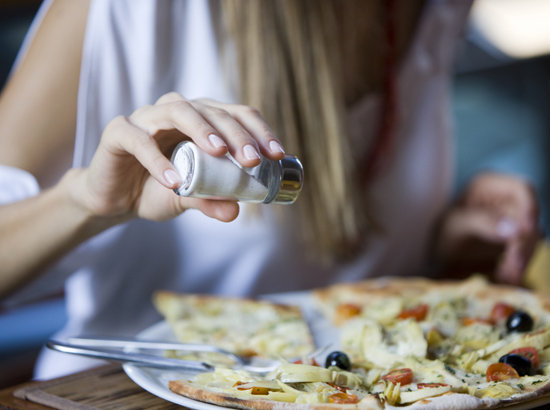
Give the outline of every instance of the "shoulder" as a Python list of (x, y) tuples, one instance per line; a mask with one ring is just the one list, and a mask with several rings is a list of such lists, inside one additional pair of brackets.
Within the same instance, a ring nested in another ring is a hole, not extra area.
[[(6, 131), (0, 131), (0, 162), (6, 165), (24, 169), (37, 176), (41, 184), (49, 184), (59, 176), (59, 170), (52, 171), (51, 162), (68, 167), (70, 163), (70, 155), (73, 140), (76, 111), (76, 104), (81, 55), (89, 2), (85, 0), (55, 0), (45, 3), (35, 21), (17, 61), (17, 65), (3, 91), (0, 103), (0, 118)], [(18, 134), (17, 140), (10, 137)]]

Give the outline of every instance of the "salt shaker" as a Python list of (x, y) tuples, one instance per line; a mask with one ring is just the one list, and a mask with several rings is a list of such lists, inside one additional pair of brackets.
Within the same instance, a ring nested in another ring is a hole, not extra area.
[(281, 160), (271, 160), (262, 156), (260, 164), (254, 167), (246, 168), (237, 163), (229, 154), (221, 157), (214, 157), (201, 150), (197, 145), (189, 141), (179, 143), (173, 152), (171, 160), (183, 181), (180, 187), (174, 190), (178, 195), (203, 198), (228, 199), (246, 202), (288, 204), (295, 202), (302, 188), (303, 182), (303, 166), (295, 156), (287, 155)]

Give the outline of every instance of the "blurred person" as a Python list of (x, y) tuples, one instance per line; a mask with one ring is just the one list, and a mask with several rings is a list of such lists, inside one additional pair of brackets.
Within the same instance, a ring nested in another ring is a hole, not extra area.
[[(449, 82), (455, 50), (469, 6), (469, 1), (390, 1), (288, 0), (280, 1), (132, 0), (46, 1), (35, 20), (0, 102), (0, 178), (3, 204), (0, 208), (1, 293), (7, 295), (53, 268), (66, 274), (67, 325), (57, 337), (80, 335), (132, 336), (160, 319), (150, 301), (155, 289), (246, 296), (302, 289), (377, 276), (461, 274), (481, 270), (499, 281), (518, 284), (538, 236), (536, 196), (527, 182), (513, 176), (485, 172), (474, 179), (461, 198), (451, 205), (453, 158), (449, 100)], [(260, 155), (279, 160), (287, 152), (297, 155), (305, 166), (304, 192), (293, 206), (260, 206), (226, 201), (178, 197), (172, 190), (183, 182), (168, 159), (176, 143), (189, 139), (209, 154), (220, 157), (228, 152), (245, 168), (259, 164)], [(51, 377), (91, 365), (88, 360), (47, 351), (38, 359), (37, 378)]]

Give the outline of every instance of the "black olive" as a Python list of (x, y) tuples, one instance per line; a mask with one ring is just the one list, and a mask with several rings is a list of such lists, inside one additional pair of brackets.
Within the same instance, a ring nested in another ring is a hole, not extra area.
[(534, 323), (532, 317), (527, 313), (523, 311), (519, 310), (513, 313), (508, 317), (506, 322), (506, 326), (509, 332), (527, 332), (532, 330)]
[(533, 368), (531, 360), (523, 356), (518, 354), (511, 353), (502, 356), (499, 360), (499, 362), (507, 364), (514, 368), (517, 372), (519, 376), (532, 375), (533, 373)]
[(341, 369), (350, 371), (351, 367), (351, 363), (349, 357), (344, 353), (340, 351), (334, 351), (327, 355), (325, 363), (326, 368), (333, 366), (339, 367)]

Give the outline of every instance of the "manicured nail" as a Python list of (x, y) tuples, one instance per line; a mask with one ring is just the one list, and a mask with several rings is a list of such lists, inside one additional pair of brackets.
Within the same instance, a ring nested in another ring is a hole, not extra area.
[(227, 146), (225, 142), (218, 136), (214, 134), (210, 134), (209, 136), (208, 134), (208, 139), (211, 145), (215, 148), (225, 147)]
[(285, 152), (282, 147), (277, 141), (273, 140), (271, 142), (270, 140), (269, 146), (270, 150), (274, 153), (282, 153), (284, 154)]
[(180, 176), (175, 171), (171, 169), (167, 169), (164, 173), (164, 177), (167, 183), (171, 186), (178, 187), (180, 186), (182, 182)]
[(244, 155), (246, 159), (253, 160), (260, 159), (260, 156), (256, 148), (249, 144), (248, 144), (243, 147), (243, 149)]
[(518, 227), (516, 223), (508, 218), (503, 218), (497, 223), (497, 227), (496, 227), (498, 235), (504, 238), (508, 238), (512, 237), (516, 235), (518, 231)]

